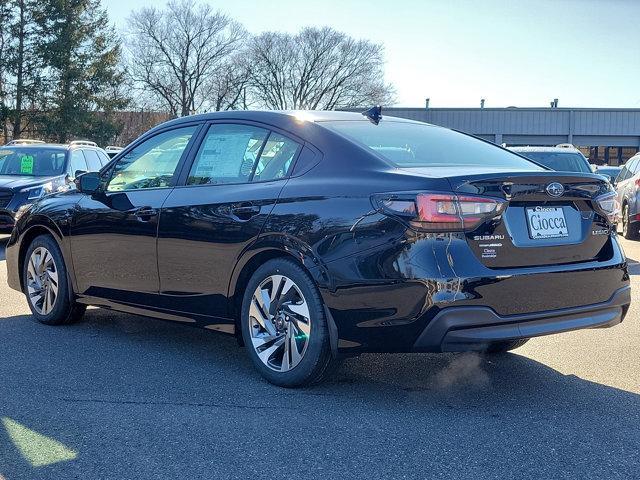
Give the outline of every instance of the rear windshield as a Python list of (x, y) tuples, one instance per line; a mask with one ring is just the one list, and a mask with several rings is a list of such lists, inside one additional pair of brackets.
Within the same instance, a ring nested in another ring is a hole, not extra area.
[(573, 172), (592, 173), (589, 166), (581, 154), (570, 152), (554, 152), (532, 151), (521, 151), (520, 154), (554, 170), (558, 171)]
[(387, 121), (383, 120), (378, 125), (365, 121), (338, 121), (322, 122), (323, 125), (366, 146), (380, 154), (398, 167), (477, 166), (537, 170), (541, 170), (541, 167), (497, 146), (454, 131), (425, 124)]
[(51, 176), (60, 175), (64, 172), (66, 151), (59, 149), (36, 147), (31, 148), (25, 147), (16, 148), (6, 147), (0, 147), (0, 175), (23, 176)]

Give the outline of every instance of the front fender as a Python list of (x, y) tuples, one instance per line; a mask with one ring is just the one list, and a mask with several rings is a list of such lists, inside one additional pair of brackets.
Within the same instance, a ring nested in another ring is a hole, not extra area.
[(37, 212), (19, 219), (13, 231), (6, 248), (7, 265), (8, 273), (8, 282), (10, 287), (17, 290), (22, 291), (22, 261), (25, 253), (33, 239), (39, 235), (48, 234), (52, 236), (60, 248), (70, 280), (71, 280), (73, 291), (76, 291), (75, 286), (75, 276), (70, 248), (67, 235), (69, 233), (63, 231), (64, 225), (61, 225), (48, 216)]

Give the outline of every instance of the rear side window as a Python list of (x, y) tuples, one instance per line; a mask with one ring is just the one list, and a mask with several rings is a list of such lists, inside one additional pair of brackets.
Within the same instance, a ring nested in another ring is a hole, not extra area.
[(87, 165), (90, 171), (96, 171), (100, 170), (102, 166), (101, 162), (97, 152), (93, 150), (84, 150), (84, 154), (87, 161)]
[(285, 177), (287, 174), (296, 155), (300, 148), (299, 144), (288, 138), (276, 133), (271, 133), (264, 147), (257, 163), (252, 181), (261, 181), (272, 180)]
[(451, 130), (425, 124), (388, 121), (382, 120), (378, 125), (365, 121), (338, 121), (324, 122), (320, 124), (367, 147), (381, 155), (397, 167), (432, 167), (477, 166), (532, 170), (542, 170), (539, 166), (497, 146)]
[(248, 182), (254, 172), (254, 168), (269, 134), (268, 130), (252, 126), (236, 124), (215, 124), (210, 127), (199, 149), (189, 175), (187, 185), (216, 184), (243, 183)]

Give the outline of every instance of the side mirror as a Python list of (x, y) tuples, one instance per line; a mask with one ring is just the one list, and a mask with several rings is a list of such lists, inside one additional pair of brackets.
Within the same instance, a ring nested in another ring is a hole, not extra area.
[(99, 172), (91, 172), (78, 174), (78, 171), (74, 182), (78, 191), (82, 193), (89, 194), (93, 194), (97, 192), (100, 188), (101, 182), (101, 178)]
[(74, 178), (77, 178), (83, 174), (87, 173), (87, 171), (81, 170), (76, 170), (74, 174)]

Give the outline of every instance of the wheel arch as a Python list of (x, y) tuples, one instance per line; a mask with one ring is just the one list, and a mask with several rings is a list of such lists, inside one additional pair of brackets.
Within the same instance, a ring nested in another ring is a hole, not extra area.
[(294, 244), (289, 238), (285, 245), (282, 235), (281, 238), (266, 238), (255, 244), (240, 257), (231, 276), (228, 289), (229, 313), (234, 320), (236, 335), (241, 339), (239, 326), (242, 304), (245, 288), (252, 274), (259, 266), (272, 259), (279, 258), (290, 259), (303, 268), (310, 276), (319, 288), (328, 285), (329, 281), (326, 271), (315, 256), (308, 254), (312, 251), (307, 247)]
[(54, 223), (50, 221), (40, 221), (29, 226), (28, 226), (21, 236), (18, 258), (18, 271), (21, 289), (22, 287), (24, 290), (24, 263), (27, 250), (35, 238), (42, 235), (47, 235), (51, 236), (59, 247), (65, 261), (67, 271), (69, 271), (69, 264), (65, 250), (62, 244), (62, 235), (60, 231)]

